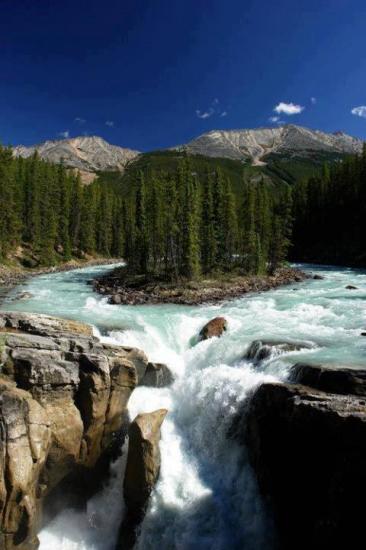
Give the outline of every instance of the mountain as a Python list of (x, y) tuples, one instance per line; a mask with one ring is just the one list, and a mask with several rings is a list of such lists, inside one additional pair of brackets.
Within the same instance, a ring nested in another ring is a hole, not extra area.
[(248, 178), (255, 180), (265, 177), (273, 181), (283, 181), (292, 183), (300, 177), (308, 177), (321, 167), (325, 161), (337, 160), (346, 154), (362, 152), (363, 141), (339, 132), (331, 134), (294, 125), (287, 125), (274, 128), (245, 129), (241, 130), (214, 130), (204, 134), (181, 146), (166, 150), (143, 154), (133, 150), (110, 144), (98, 136), (72, 138), (45, 142), (31, 147), (18, 146), (13, 149), (16, 156), (29, 157), (37, 150), (41, 158), (53, 162), (63, 161), (66, 166), (80, 171), (84, 182), (92, 181), (96, 172), (115, 172), (117, 178), (118, 172), (124, 172), (127, 167), (134, 178), (136, 170), (174, 170), (179, 157), (187, 152), (197, 165), (198, 171), (204, 171), (207, 163), (201, 157), (209, 158), (224, 165), (225, 170), (241, 179), (244, 162)]
[(284, 158), (291, 159), (295, 158), (310, 159), (322, 154), (339, 155), (362, 152), (363, 141), (340, 132), (330, 134), (294, 125), (286, 125), (275, 128), (266, 128), (235, 130), (213, 130), (198, 137), (186, 144), (176, 148), (185, 151), (190, 154), (197, 154), (210, 157), (219, 157), (250, 162), (254, 165), (268, 164), (269, 159)]
[(14, 155), (26, 158), (38, 151), (41, 158), (48, 161), (57, 163), (63, 161), (66, 166), (72, 168), (87, 172), (91, 172), (115, 170), (123, 171), (128, 162), (138, 156), (139, 152), (130, 149), (112, 145), (103, 139), (97, 136), (86, 136), (59, 140), (49, 141), (30, 147), (20, 146), (14, 147)]

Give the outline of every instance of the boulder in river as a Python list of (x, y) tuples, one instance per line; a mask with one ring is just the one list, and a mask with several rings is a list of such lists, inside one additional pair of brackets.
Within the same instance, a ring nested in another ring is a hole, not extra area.
[(216, 317), (208, 322), (201, 330), (199, 334), (199, 339), (200, 341), (209, 339), (213, 337), (220, 337), (227, 329), (227, 320), (223, 317)]
[(141, 384), (146, 372), (147, 366), (149, 361), (146, 355), (142, 350), (125, 346), (118, 346), (111, 344), (103, 344), (103, 348), (107, 351), (108, 355), (113, 356), (119, 356), (122, 354), (131, 361), (132, 361), (136, 370), (137, 384)]
[(141, 385), (146, 386), (159, 388), (168, 386), (172, 384), (174, 380), (174, 378), (169, 368), (165, 364), (157, 363), (153, 363), (149, 362), (146, 369), (146, 372), (142, 380)]
[[(318, 548), (357, 548), (364, 537), (364, 510), (362, 504), (366, 490), (366, 402), (364, 397), (324, 392), (301, 385), (266, 383), (258, 388), (235, 425), (236, 435), (239, 441), (245, 441), (251, 463), (257, 476), (260, 489), (272, 510), (279, 539), (279, 547), (283, 550)], [(339, 380), (331, 384), (328, 379), (326, 386), (333, 388), (338, 385)]]
[(313, 274), (313, 280), (324, 280), (325, 277), (319, 274), (315, 274), (314, 276)]
[(110, 451), (116, 441), (116, 434), (122, 433), (126, 423), (128, 399), (138, 382), (138, 373), (148, 361), (143, 353), (133, 348), (109, 347), (93, 336), (91, 327), (77, 322), (40, 315), (17, 313), (0, 313), (0, 547), (9, 550), (20, 548), (29, 550), (37, 548), (37, 536), (43, 499), (71, 474), (89, 473), (90, 478), (98, 475), (97, 462)]
[(278, 355), (295, 351), (299, 351), (302, 349), (310, 349), (314, 346), (308, 342), (295, 342), (275, 340), (254, 340), (249, 346), (245, 354), (244, 358), (258, 365), (262, 361), (272, 356)]
[(345, 288), (348, 290), (355, 290), (359, 288), (353, 285), (347, 285)]
[(120, 540), (118, 548), (132, 548), (135, 540), (135, 533), (136, 529), (144, 517), (151, 493), (158, 479), (160, 468), (160, 429), (163, 421), (168, 411), (163, 408), (150, 413), (139, 414), (130, 425), (128, 433), (129, 437), (129, 444), (124, 483), (124, 495), (126, 507), (126, 515), (120, 529)]

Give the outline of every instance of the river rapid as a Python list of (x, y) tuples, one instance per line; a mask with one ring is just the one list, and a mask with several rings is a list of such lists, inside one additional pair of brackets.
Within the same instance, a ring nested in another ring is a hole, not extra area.
[[(193, 306), (158, 305), (132, 306), (108, 305), (106, 298), (95, 294), (87, 281), (111, 268), (98, 266), (69, 272), (39, 276), (14, 289), (2, 304), (0, 309), (44, 313), (87, 322), (95, 326), (95, 333), (105, 340), (143, 349), (152, 361), (167, 363), (176, 378), (171, 388), (156, 389), (140, 387), (133, 391), (129, 404), (130, 416), (164, 407), (170, 411), (162, 426), (161, 450), (162, 460), (160, 478), (153, 494), (137, 545), (139, 550), (240, 550), (270, 550), (273, 546), (271, 522), (265, 511), (243, 449), (226, 434), (240, 403), (263, 381), (285, 380), (292, 365), (299, 361), (336, 363), (356, 368), (365, 362), (366, 338), (360, 335), (366, 328), (366, 271), (316, 266), (299, 266), (306, 270), (323, 275), (324, 280), (309, 280), (264, 293), (248, 295), (219, 305)], [(123, 507), (122, 484), (124, 461), (123, 456), (113, 464), (109, 481), (103, 490), (89, 501), (86, 513), (66, 509), (40, 533), (41, 550), (113, 550)], [(271, 357), (258, 368), (242, 358), (254, 339), (268, 339), (296, 341), (312, 344), (313, 348)], [(228, 320), (228, 330), (223, 337), (196, 343), (196, 336), (206, 322), (219, 314)], [(346, 290), (346, 285), (355, 285), (357, 290)], [(20, 298), (22, 292), (30, 293), (27, 298)]]

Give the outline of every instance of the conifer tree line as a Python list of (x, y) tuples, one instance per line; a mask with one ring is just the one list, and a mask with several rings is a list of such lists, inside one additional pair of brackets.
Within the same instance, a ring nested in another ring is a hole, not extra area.
[(365, 236), (366, 232), (366, 143), (362, 155), (350, 156), (341, 163), (325, 166), (321, 175), (308, 180), (298, 182), (294, 189), (294, 211), (295, 221), (293, 238), (294, 244), (292, 254), (295, 259), (305, 261), (322, 262), (366, 266), (366, 260)]
[(62, 164), (57, 165), (42, 161), (36, 153), (29, 159), (13, 158), (11, 148), (0, 147), (0, 202), (1, 206), (0, 227), (0, 261), (5, 261), (20, 245), (32, 251), (26, 261), (31, 265), (52, 265), (58, 261), (66, 261), (84, 254), (122, 257), (124, 251), (123, 204), (122, 197), (112, 186), (95, 182), (87, 186), (82, 185), (79, 175), (67, 170)]
[(189, 158), (181, 159), (174, 173), (140, 173), (130, 191), (124, 195), (118, 182), (98, 180), (89, 185), (82, 185), (79, 175), (65, 168), (62, 163), (58, 165), (42, 161), (36, 153), (27, 159), (13, 157), (11, 149), (0, 147), (0, 200), (2, 207), (0, 222), (0, 260), (5, 261), (19, 246), (30, 251), (25, 265), (50, 265), (87, 254), (126, 258), (130, 269), (135, 273), (149, 274), (171, 280), (182, 278), (190, 279), (214, 272), (241, 269), (243, 273), (260, 274), (275, 270), (286, 258), (291, 238), (292, 210), (290, 187), (271, 189), (264, 181), (253, 183), (243, 181), (241, 196), (233, 193), (229, 179), (219, 170), (208, 166), (205, 174), (199, 177), (192, 169)]
[(198, 276), (220, 271), (229, 271), (237, 268), (247, 274), (262, 274), (273, 271), (286, 259), (290, 243), (292, 220), (292, 201), (290, 188), (271, 190), (265, 182), (248, 183), (243, 180), (243, 191), (239, 197), (233, 193), (229, 179), (218, 170), (213, 171), (208, 168), (205, 176), (200, 178), (192, 169), (188, 158), (180, 161), (176, 173), (168, 175), (151, 173), (148, 177), (141, 172), (135, 193), (126, 205), (125, 226), (125, 256), (132, 271), (173, 280), (181, 278), (191, 279)]

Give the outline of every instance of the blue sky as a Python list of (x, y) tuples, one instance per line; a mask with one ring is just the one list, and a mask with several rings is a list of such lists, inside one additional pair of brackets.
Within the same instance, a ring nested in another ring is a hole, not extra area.
[(27, 145), (65, 135), (98, 134), (113, 143), (141, 150), (150, 150), (180, 144), (208, 130), (266, 126), (284, 121), (328, 131), (340, 130), (366, 139), (366, 2), (362, 0), (171, 0), (2, 0), (0, 18), (0, 140), (4, 143)]

